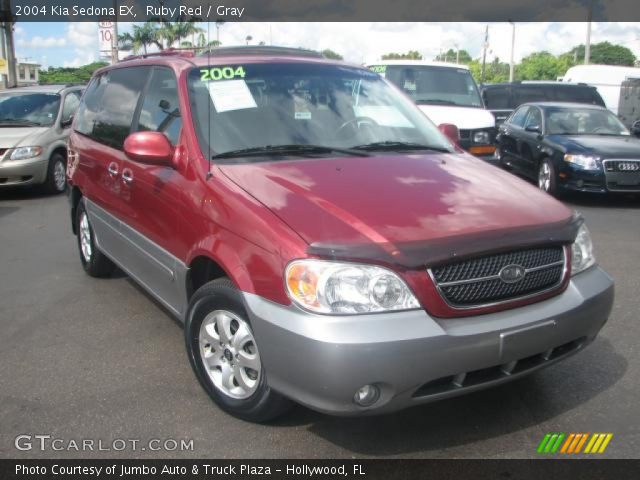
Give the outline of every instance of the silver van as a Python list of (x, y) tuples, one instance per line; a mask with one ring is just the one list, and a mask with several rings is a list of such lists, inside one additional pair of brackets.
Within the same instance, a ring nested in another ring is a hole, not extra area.
[(0, 188), (11, 186), (32, 185), (42, 185), (49, 193), (62, 193), (66, 186), (66, 143), (73, 117), (80, 103), (80, 99), (84, 86), (47, 85), (44, 86), (21, 87), (0, 91)]

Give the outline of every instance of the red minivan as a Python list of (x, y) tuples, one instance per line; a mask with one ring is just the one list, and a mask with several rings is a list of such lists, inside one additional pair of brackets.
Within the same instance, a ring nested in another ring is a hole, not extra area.
[(284, 412), (293, 401), (330, 414), (349, 415), (387, 412), (496, 385), (520, 377), (581, 350), (593, 340), (609, 316), (613, 300), (613, 281), (595, 262), (590, 236), (580, 216), (537, 188), (456, 148), (405, 96), (383, 78), (365, 68), (327, 60), (311, 52), (273, 47), (218, 48), (201, 56), (174, 53), (136, 57), (97, 71), (85, 92), (69, 140), (68, 176), (72, 223), (84, 269), (90, 276), (108, 276), (117, 265), (184, 323), (187, 354), (201, 386), (222, 409), (244, 419), (264, 422)]

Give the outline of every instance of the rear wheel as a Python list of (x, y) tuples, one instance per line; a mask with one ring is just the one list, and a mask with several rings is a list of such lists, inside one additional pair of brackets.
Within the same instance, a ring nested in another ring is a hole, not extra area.
[(79, 252), (81, 261), (83, 268), (87, 274), (93, 277), (104, 277), (111, 274), (115, 268), (113, 262), (107, 257), (96, 247), (93, 229), (90, 223), (84, 204), (81, 199), (78, 205), (76, 212), (76, 228)]
[(45, 190), (49, 193), (56, 194), (63, 193), (66, 188), (66, 158), (61, 153), (54, 153), (50, 158), (47, 170), (47, 175), (44, 184)]
[(540, 162), (538, 172), (538, 187), (542, 190), (552, 195), (557, 195), (557, 182), (555, 169), (550, 159), (546, 158)]
[(264, 369), (256, 340), (239, 292), (229, 279), (224, 278), (207, 283), (196, 291), (190, 302), (185, 325), (185, 338), (187, 351), (194, 373), (205, 390), (217, 405), (228, 413), (245, 420), (256, 422), (266, 422), (282, 414), (291, 406), (290, 402), (268, 386)]

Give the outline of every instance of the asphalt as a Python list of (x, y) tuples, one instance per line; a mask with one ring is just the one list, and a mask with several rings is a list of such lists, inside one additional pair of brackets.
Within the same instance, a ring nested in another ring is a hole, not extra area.
[[(614, 436), (603, 456), (613, 458), (640, 457), (640, 349), (637, 342), (640, 337), (640, 197), (613, 198), (573, 196), (568, 201), (584, 215), (593, 235), (599, 262), (616, 280), (616, 298), (613, 313), (596, 341), (584, 351), (566, 361), (511, 384), (385, 416), (362, 418), (333, 418), (297, 406), (287, 417), (271, 425), (253, 425), (226, 415), (209, 400), (192, 373), (185, 354), (181, 325), (124, 275), (101, 280), (88, 278), (81, 269), (75, 239), (70, 230), (66, 197), (41, 195), (31, 190), (1, 190), (0, 203), (0, 458), (88, 457), (313, 458), (410, 457), (453, 458), (534, 458), (537, 445), (547, 432), (611, 432)], [(154, 452), (150, 450), (98, 451), (39, 451), (35, 440), (32, 450), (20, 451), (13, 446), (17, 435), (50, 435), (63, 441), (58, 446), (85, 439), (103, 440), (102, 448), (113, 447), (113, 439), (139, 439), (143, 446), (151, 439), (193, 439), (193, 451)]]

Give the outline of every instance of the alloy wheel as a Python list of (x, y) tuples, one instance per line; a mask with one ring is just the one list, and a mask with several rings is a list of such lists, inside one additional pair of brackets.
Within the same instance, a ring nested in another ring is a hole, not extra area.
[(223, 310), (216, 310), (206, 316), (201, 325), (199, 335), (199, 349), (202, 363), (215, 387), (221, 392), (234, 399), (244, 399), (250, 397), (258, 387), (261, 371), (261, 363), (255, 340), (248, 323), (232, 312)]
[(54, 183), (57, 191), (63, 191), (65, 187), (66, 183), (66, 175), (65, 166), (62, 161), (59, 160), (55, 162), (54, 167), (53, 173), (54, 177)]
[(543, 162), (540, 166), (538, 178), (538, 185), (541, 190), (548, 192), (551, 184), (551, 170), (549, 165), (547, 162)]
[(91, 232), (88, 219), (86, 212), (82, 211), (80, 218), (79, 226), (80, 240), (80, 245), (83, 258), (86, 262), (90, 262), (92, 253), (91, 236)]

